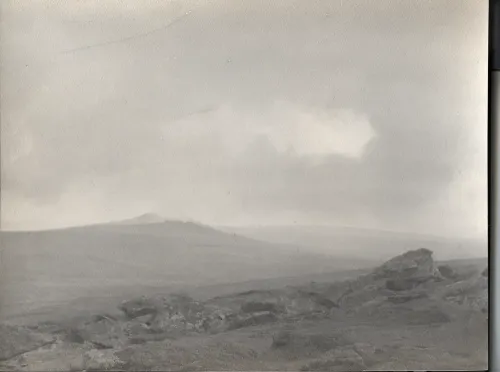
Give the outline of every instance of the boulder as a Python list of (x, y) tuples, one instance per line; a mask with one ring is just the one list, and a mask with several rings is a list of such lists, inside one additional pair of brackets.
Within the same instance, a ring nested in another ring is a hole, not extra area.
[(444, 278), (454, 280), (458, 279), (458, 275), (452, 267), (448, 265), (439, 265), (438, 268), (439, 272)]
[(437, 268), (432, 257), (433, 252), (422, 247), (421, 249), (409, 251), (401, 255), (395, 257), (385, 263), (373, 271), (372, 275), (375, 280), (384, 279), (392, 281), (390, 285), (397, 287), (412, 288), (429, 280), (436, 279), (441, 279), (442, 277)]

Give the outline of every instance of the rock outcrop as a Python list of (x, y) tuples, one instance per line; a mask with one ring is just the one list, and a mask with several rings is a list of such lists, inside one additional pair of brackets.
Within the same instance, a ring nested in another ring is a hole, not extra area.
[[(182, 294), (151, 298), (143, 297), (124, 302), (119, 307), (123, 313), (115, 316), (103, 314), (90, 317), (74, 319), (64, 325), (44, 324), (32, 329), (0, 325), (0, 360), (7, 359), (11, 370), (27, 370), (35, 366), (48, 370), (86, 370), (120, 369), (125, 370), (152, 369), (191, 370), (275, 370), (278, 362), (283, 369), (308, 371), (319, 370), (359, 370), (369, 368), (391, 353), (380, 355), (371, 344), (355, 342), (378, 342), (373, 339), (360, 337), (358, 332), (364, 327), (392, 328), (398, 330), (423, 326), (426, 330), (451, 328), (446, 324), (461, 319), (485, 319), (484, 314), (488, 308), (488, 272), (477, 270), (474, 276), (456, 279), (452, 267), (436, 267), (429, 249), (417, 249), (393, 258), (369, 273), (353, 280), (315, 285), (310, 284), (273, 290), (256, 290), (217, 297), (201, 302)], [(258, 363), (267, 359), (270, 369)], [(351, 328), (339, 329), (345, 324), (356, 324)], [(58, 358), (66, 360), (61, 364), (55, 363)], [(236, 345), (245, 338), (247, 344)]]
[(446, 286), (441, 293), (442, 298), (448, 301), (464, 306), (468, 307), (474, 310), (478, 310), (484, 313), (488, 313), (488, 305), (489, 301), (488, 296), (488, 278), (481, 273), (475, 277), (465, 280), (456, 282)]
[(436, 266), (432, 257), (433, 252), (422, 247), (421, 249), (409, 251), (388, 261), (376, 269), (372, 274), (375, 280), (385, 279), (387, 288), (393, 291), (401, 291), (410, 290), (422, 284), (431, 280), (443, 280), (442, 276)]
[(333, 283), (326, 292), (330, 293), (330, 299), (344, 310), (355, 311), (359, 308), (377, 306), (387, 301), (396, 304), (400, 304), (428, 297), (429, 284), (444, 280), (436, 266), (432, 257), (432, 251), (423, 248), (404, 253), (389, 260), (375, 269), (370, 273), (346, 282)]
[(412, 250), (391, 259), (373, 271), (373, 274), (376, 279), (394, 279), (399, 278), (419, 280), (426, 280), (434, 278), (440, 278), (441, 276), (436, 266), (432, 257), (433, 251), (423, 248), (415, 250)]

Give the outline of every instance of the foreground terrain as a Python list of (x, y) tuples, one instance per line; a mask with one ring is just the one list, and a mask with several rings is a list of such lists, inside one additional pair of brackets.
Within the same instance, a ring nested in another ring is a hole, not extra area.
[(0, 291), (2, 295), (2, 305), (0, 309), (0, 319), (50, 306), (57, 308), (70, 301), (91, 297), (107, 298), (112, 294), (117, 297), (125, 298), (146, 292), (187, 287), (213, 285), (246, 281), (250, 280), (280, 278), (334, 272), (340, 270), (364, 268), (374, 266), (370, 261), (294, 250), (287, 246), (254, 240), (238, 235), (226, 233), (195, 223), (163, 220), (154, 216), (145, 215), (137, 218), (120, 222), (47, 231), (0, 232)]
[(0, 369), (28, 371), (55, 370), (65, 371), (102, 370), (240, 370), (341, 371), (350, 370), (473, 369), (487, 369), (488, 329), (488, 272), (485, 266), (472, 270), (463, 270), (457, 265), (437, 265), (428, 249), (419, 249), (406, 252), (367, 272), (349, 280), (317, 282), (278, 289), (253, 290), (201, 299), (192, 294), (180, 293), (161, 296), (144, 296), (117, 303), (113, 311), (69, 318), (64, 321), (46, 321), (21, 326), (12, 322), (0, 325)]

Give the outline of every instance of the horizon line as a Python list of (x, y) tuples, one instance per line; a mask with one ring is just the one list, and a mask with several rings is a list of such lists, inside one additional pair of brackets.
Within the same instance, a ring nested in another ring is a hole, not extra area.
[[(94, 227), (106, 225), (110, 225), (133, 221), (145, 216), (149, 216), (159, 217), (160, 221), (150, 222), (144, 222), (130, 223), (130, 226), (150, 225), (179, 222), (182, 223), (190, 223), (201, 226), (207, 227), (221, 231), (221, 229), (256, 228), (281, 228), (294, 227), (317, 228), (334, 228), (353, 229), (376, 232), (406, 235), (412, 235), (424, 237), (450, 239), (454, 236), (440, 235), (431, 233), (411, 231), (393, 230), (382, 228), (377, 228), (373, 227), (323, 223), (312, 224), (300, 223), (255, 224), (238, 225), (222, 224), (209, 224), (193, 219), (181, 219), (167, 218), (157, 213), (151, 212), (146, 212), (129, 218), (98, 222), (65, 226), (34, 229), (3, 229), (0, 221), (0, 232), (13, 233), (24, 233), (58, 231), (79, 228)], [(457, 236), (458, 239), (479, 240), (484, 240), (488, 243), (488, 235), (483, 237), (477, 236)]]

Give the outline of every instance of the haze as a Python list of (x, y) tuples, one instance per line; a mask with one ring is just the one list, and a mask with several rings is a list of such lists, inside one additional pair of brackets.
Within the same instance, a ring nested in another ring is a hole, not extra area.
[(487, 2), (466, 0), (432, 1), (174, 1), (3, 1), (1, 5), (1, 144), (2, 230), (36, 230), (117, 220), (152, 211), (171, 219), (199, 221), (211, 225), (341, 225), (447, 236), (486, 238), (487, 224)]

